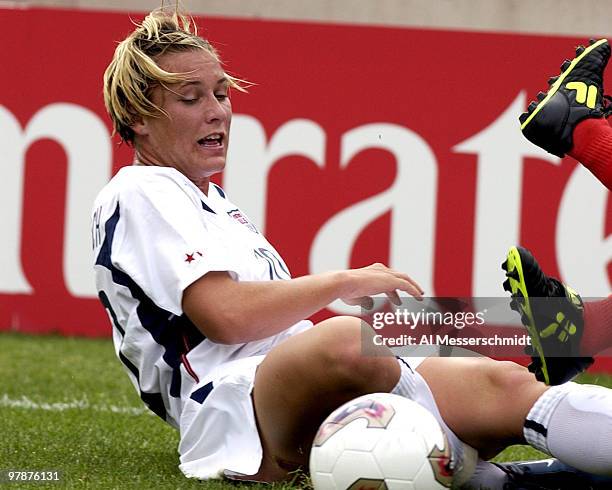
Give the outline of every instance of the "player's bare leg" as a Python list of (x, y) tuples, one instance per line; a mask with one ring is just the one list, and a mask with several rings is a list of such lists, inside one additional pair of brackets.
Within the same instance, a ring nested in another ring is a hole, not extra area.
[[(400, 372), (398, 361), (385, 347), (380, 347), (380, 356), (362, 356), (362, 335), (367, 332), (357, 318), (339, 317), (323, 322), (313, 329), (289, 339), (271, 351), (257, 371), (253, 395), (256, 414), (265, 455), (260, 477), (282, 479), (288, 471), (307, 464), (309, 448), (320, 423), (332, 411), (346, 401), (366, 393), (377, 392), (391, 392), (398, 383)], [(474, 447), (484, 456), (492, 456), (507, 445), (525, 441), (522, 435), (525, 418), (530, 409), (546, 388), (525, 369), (513, 363), (471, 358), (455, 359), (429, 358), (416, 370), (423, 375), (433, 391), (444, 418), (461, 439)]]
[(551, 388), (537, 381), (528, 370), (513, 363), (471, 358), (431, 358), (423, 362), (417, 370), (426, 380), (431, 389), (443, 419), (458, 437), (478, 450), (482, 458), (491, 457), (507, 445), (524, 442), (580, 470), (597, 475), (612, 476), (612, 390), (598, 386), (577, 384), (569, 382)]
[[(578, 385), (571, 383), (551, 388), (536, 380), (528, 370), (514, 363), (481, 358), (428, 358), (416, 369), (430, 387), (444, 421), (460, 439), (475, 448), (483, 458), (490, 457), (508, 445), (527, 441), (532, 445), (582, 470), (598, 474), (612, 474), (612, 391), (604, 388)], [(323, 322), (315, 328), (287, 340), (272, 350), (257, 371), (253, 396), (256, 415), (264, 451), (264, 461), (258, 478), (270, 481), (283, 479), (290, 470), (307, 466), (310, 445), (320, 423), (331, 411), (352, 398), (371, 392), (397, 392), (405, 375), (397, 360), (382, 346), (380, 356), (362, 356), (362, 333), (368, 332), (357, 318), (340, 317)], [(596, 449), (591, 444), (595, 436), (600, 441)], [(598, 457), (591, 457), (595, 449)]]
[(523, 428), (527, 415), (534, 404), (547, 389), (545, 385), (535, 380), (534, 376), (525, 368), (515, 363), (507, 361), (497, 361), (487, 358), (428, 358), (417, 368), (417, 372), (424, 378), (431, 389), (443, 419), (461, 440), (478, 450), (482, 458), (490, 458), (509, 445), (520, 443), (524, 443)]
[(290, 338), (272, 350), (257, 370), (253, 393), (255, 412), (264, 450), (264, 461), (259, 476), (275, 480), (282, 479), (289, 470), (307, 466), (310, 447), (315, 434), (324, 418), (341, 404), (363, 394), (375, 392), (390, 392), (396, 385), (400, 376), (400, 369), (397, 359), (385, 348), (381, 346), (381, 356), (362, 357), (362, 324), (359, 319), (350, 317), (337, 317), (322, 322), (314, 328)]

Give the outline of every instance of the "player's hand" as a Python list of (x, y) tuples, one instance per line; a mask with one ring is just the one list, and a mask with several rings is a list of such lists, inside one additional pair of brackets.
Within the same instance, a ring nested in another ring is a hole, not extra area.
[(423, 298), (424, 291), (416, 282), (406, 274), (392, 269), (380, 263), (376, 263), (363, 268), (344, 271), (345, 280), (344, 289), (341, 298), (344, 302), (350, 305), (359, 305), (366, 309), (372, 308), (374, 302), (371, 296), (381, 294), (385, 294), (394, 305), (401, 305), (401, 301), (399, 296), (398, 291), (404, 291), (419, 300)]

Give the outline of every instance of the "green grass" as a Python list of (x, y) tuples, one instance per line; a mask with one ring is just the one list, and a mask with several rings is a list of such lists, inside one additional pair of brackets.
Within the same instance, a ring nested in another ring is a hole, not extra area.
[[(116, 488), (120, 489), (177, 488), (196, 488), (210, 490), (235, 489), (239, 486), (219, 482), (199, 482), (186, 479), (178, 469), (178, 433), (155, 417), (145, 412), (139, 399), (114, 354), (111, 340), (66, 338), (53, 336), (35, 337), (2, 333), (0, 338), (0, 469), (62, 471), (61, 484), (9, 484), (5, 488)], [(515, 446), (503, 452), (499, 459), (505, 460), (538, 458), (540, 454), (530, 448)], [(584, 379), (612, 387), (612, 377), (598, 376)], [(27, 407), (28, 400), (37, 405)], [(291, 488), (287, 485), (277, 488)]]
[[(142, 404), (114, 354), (111, 341), (54, 337), (35, 337), (6, 334), (0, 334), (0, 448), (0, 469), (43, 470), (57, 470), (62, 472), (61, 484), (9, 484), (6, 488), (115, 488), (126, 489), (169, 488), (204, 488), (213, 490), (237, 486), (214, 482), (203, 483), (186, 479), (178, 469), (178, 432), (142, 410)], [(11, 400), (24, 401), (23, 396), (32, 402), (49, 404), (81, 402), (86, 408), (57, 411), (6, 406)], [(123, 410), (133, 408), (135, 413), (112, 413), (113, 408)]]

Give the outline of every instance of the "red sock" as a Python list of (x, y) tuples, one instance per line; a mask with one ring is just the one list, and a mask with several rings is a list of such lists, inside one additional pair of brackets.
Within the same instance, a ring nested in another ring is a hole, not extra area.
[(612, 129), (605, 118), (596, 119), (590, 118), (579, 123), (576, 127), (573, 133), (573, 148), (568, 154), (581, 163), (595, 175), (608, 189), (612, 189)]
[(584, 302), (584, 331), (581, 343), (581, 349), (584, 355), (591, 356), (612, 347), (612, 294), (608, 298), (598, 301)]

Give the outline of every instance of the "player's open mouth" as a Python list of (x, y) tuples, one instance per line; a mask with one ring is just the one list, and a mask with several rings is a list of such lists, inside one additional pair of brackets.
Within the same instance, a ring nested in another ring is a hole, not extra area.
[(223, 145), (224, 139), (224, 135), (220, 133), (213, 133), (198, 140), (198, 144), (203, 147), (212, 149), (221, 148)]

